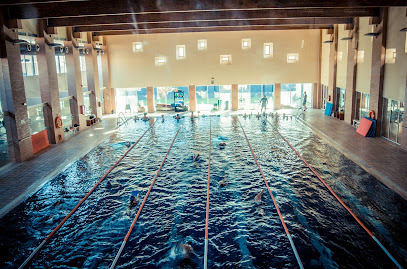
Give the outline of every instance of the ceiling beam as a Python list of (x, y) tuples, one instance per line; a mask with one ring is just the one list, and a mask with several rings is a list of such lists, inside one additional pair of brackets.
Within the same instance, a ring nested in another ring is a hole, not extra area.
[(101, 15), (117, 14), (166, 12), (183, 11), (214, 10), (235, 10), (237, 14), (240, 10), (272, 8), (362, 8), (375, 7), (406, 6), (405, 0), (339, 0), (332, 1), (320, 0), (294, 0), (290, 1), (272, 0), (267, 1), (261, 0), (225, 0), (221, 1), (217, 0), (163, 1), (139, 0), (138, 1), (120, 0), (90, 0), (85, 3), (81, 2), (71, 2), (43, 3), (28, 5), (5, 6), (9, 9), (10, 18), (17, 19), (47, 18)]
[(89, 1), (87, 0), (2, 0), (1, 4), (0, 2), (0, 7), (3, 6), (19, 5), (23, 5), (42, 4), (58, 3), (65, 2)]
[(166, 28), (144, 29), (133, 30), (113, 31), (106, 31), (96, 32), (92, 34), (99, 36), (120, 35), (142, 34), (175, 33), (201, 32), (208, 32), (231, 31), (245, 31), (268, 30), (298, 30), (321, 29), (328, 29), (333, 27), (333, 25), (317, 25), (319, 26), (311, 25), (302, 25), (280, 26), (254, 25), (249, 26), (232, 26), (210, 27), (198, 27), (176, 28)]
[(112, 24), (138, 23), (159, 22), (203, 20), (243, 20), (250, 19), (279, 18), (323, 18), (332, 17), (336, 18), (351, 17), (368, 17), (377, 16), (381, 13), (379, 8), (352, 9), (332, 8), (327, 9), (271, 9), (236, 11), (204, 11), (184, 12), (162, 13), (152, 13), (146, 14), (142, 13), (117, 15), (99, 16), (71, 17), (63, 18), (54, 18), (48, 19), (48, 27), (79, 26)]
[(173, 29), (180, 28), (187, 28), (196, 27), (200, 28), (211, 27), (229, 27), (240, 26), (244, 27), (260, 25), (265, 26), (292, 25), (321, 25), (344, 24), (349, 24), (353, 22), (353, 19), (349, 18), (307, 18), (303, 19), (275, 19), (235, 20), (195, 21), (187, 21), (167, 22), (147, 23), (127, 24), (105, 25), (82, 26), (74, 28), (75, 32), (96, 32), (105, 31), (128, 30), (145, 29), (143, 30), (169, 28)]

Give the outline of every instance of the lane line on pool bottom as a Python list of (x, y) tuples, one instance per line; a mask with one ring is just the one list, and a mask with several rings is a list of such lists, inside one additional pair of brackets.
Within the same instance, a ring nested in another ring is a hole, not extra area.
[(111, 269), (115, 268), (115, 267), (120, 256), (124, 248), (133, 229), (137, 220), (140, 215), (146, 201), (151, 191), (158, 176), (158, 175), (162, 168), (173, 145), (178, 134), (182, 126), (182, 124), (181, 124), (178, 129), (166, 154), (159, 168), (156, 173), (155, 177), (154, 177), (150, 186), (136, 215), (124, 239), (119, 250), (116, 255), (114, 260), (110, 268)]
[(396, 266), (401, 269), (403, 268), (397, 261), (384, 246), (374, 235), (362, 222), (345, 203), (339, 197), (330, 187), (320, 176), (308, 163), (303, 157), (288, 141), (268, 120), (267, 121), (278, 134), (289, 146), (303, 161), (321, 182), (337, 200), (352, 216), (358, 223), (369, 235), (380, 247)]
[(292, 248), (295, 256), (297, 260), (299, 267), (302, 269), (304, 268), (296, 248), (291, 236), (286, 225), (283, 217), (277, 204), (274, 196), (270, 188), (258, 161), (252, 148), (248, 138), (241, 123), (240, 124), (240, 120), (238, 120), (239, 123), (251, 151), (253, 157), (256, 163), (263, 178), (265, 184), (272, 199), (281, 222), (289, 241)]
[(210, 170), (211, 150), (211, 118), (210, 121), (209, 140), (209, 150), (208, 165), (208, 169), (207, 188), (207, 193), (206, 210), (206, 214), (205, 233), (205, 238), (204, 243), (205, 241), (204, 254), (204, 269), (207, 269), (207, 264), (208, 244), (208, 232), (209, 212), (209, 207), (210, 187)]
[(20, 269), (24, 268), (31, 260), (35, 255), (47, 242), (64, 224), (74, 213), (82, 204), (93, 192), (97, 187), (110, 173), (127, 154), (133, 149), (149, 130), (154, 126), (157, 121), (157, 119), (138, 139), (118, 160), (106, 173), (82, 199), (72, 210), (60, 223), (42, 242), (31, 254), (24, 262), (19, 268)]

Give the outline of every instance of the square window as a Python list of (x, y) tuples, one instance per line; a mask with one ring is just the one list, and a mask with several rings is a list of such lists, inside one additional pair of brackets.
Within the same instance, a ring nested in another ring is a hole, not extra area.
[(198, 50), (206, 50), (207, 48), (207, 40), (205, 39), (200, 39), (202, 40), (198, 40)]
[(142, 52), (143, 50), (142, 42), (133, 42), (133, 53), (136, 52)]
[(242, 49), (249, 49), (251, 46), (251, 39), (247, 38), (246, 39), (242, 39)]
[(287, 56), (287, 63), (294, 63), (298, 62), (298, 53), (288, 53)]
[(177, 45), (176, 48), (176, 59), (185, 59), (186, 57), (185, 49), (185, 45)]
[(162, 56), (164, 57), (155, 57), (155, 65), (157, 66), (161, 66), (166, 65), (167, 60), (166, 57)]
[(232, 62), (232, 55), (220, 55), (220, 64), (231, 64)]
[(264, 48), (263, 52), (264, 58), (268, 58), (273, 57), (273, 43), (264, 43)]

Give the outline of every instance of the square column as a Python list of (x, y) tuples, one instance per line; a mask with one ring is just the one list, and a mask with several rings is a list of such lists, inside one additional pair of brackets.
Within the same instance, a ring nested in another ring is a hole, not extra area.
[(386, 40), (387, 30), (387, 8), (381, 8), (381, 12), (380, 17), (381, 20), (379, 25), (374, 26), (374, 33), (380, 33), (377, 37), (373, 38), (372, 45), (372, 60), (371, 71), (370, 92), (369, 109), (374, 111), (376, 116), (377, 123), (376, 132), (376, 136), (380, 136), (381, 127), (383, 96), (384, 69), (385, 59)]
[(238, 84), (232, 84), (232, 92), (231, 97), (232, 107), (232, 111), (237, 111), (238, 109)]
[(154, 103), (154, 88), (152, 87), (147, 87), (147, 109), (148, 113), (152, 113), (155, 112)]
[(112, 98), (112, 90), (110, 86), (110, 81), (108, 57), (108, 53), (107, 46), (106, 48), (105, 46), (101, 48), (104, 50), (104, 54), (101, 55), (102, 68), (103, 80), (103, 87), (104, 85), (105, 89), (103, 92), (104, 107), (106, 115), (111, 113), (113, 109), (112, 100), (114, 100), (114, 98)]
[(0, 24), (0, 90), (2, 105), (4, 112), (4, 122), (7, 132), (7, 141), (9, 148), (10, 160), (13, 162), (23, 162), (33, 157), (33, 150), (29, 124), (25, 90), (21, 64), (20, 45), (13, 45), (12, 41), (18, 38), (18, 31), (9, 29)]
[(274, 109), (280, 109), (281, 107), (281, 83), (275, 83), (274, 88)]
[(357, 60), (357, 46), (359, 22), (359, 18), (354, 18), (354, 28), (352, 31), (353, 35), (353, 39), (348, 41), (348, 47), (347, 68), (346, 83), (345, 106), (345, 114), (344, 119), (348, 124), (352, 124), (355, 116), (355, 104), (354, 106), (356, 95), (356, 82)]
[(86, 68), (88, 87), (88, 91), (92, 93), (89, 94), (90, 105), (92, 113), (98, 119), (101, 115), (101, 107), (98, 106), (98, 101), (100, 98), (100, 92), (98, 75), (97, 58), (97, 52), (93, 48), (92, 44), (85, 44), (85, 48), (90, 52), (85, 55)]
[(333, 113), (337, 108), (338, 110), (337, 104), (336, 89), (337, 67), (337, 60), (338, 38), (338, 27), (339, 26), (335, 25), (333, 31), (333, 43), (330, 43), (329, 65), (328, 82), (328, 95), (331, 96), (331, 102), (333, 105)]
[[(74, 97), (70, 100), (71, 112), (73, 115), (73, 119), (72, 123), (80, 126), (81, 131), (87, 128), (86, 123), (86, 119), (84, 113), (84, 102), (82, 84), (79, 55), (79, 51), (74, 45), (73, 40), (64, 42), (65, 47), (68, 47), (68, 53), (66, 53), (67, 80), (68, 84), (68, 91), (69, 95)], [(82, 111), (80, 110), (82, 106)]]
[(196, 86), (194, 85), (190, 85), (189, 88), (189, 111), (194, 112), (196, 112)]
[[(63, 141), (63, 128), (58, 128), (55, 123), (55, 119), (61, 116), (60, 100), (59, 95), (58, 81), (55, 60), (55, 51), (54, 47), (48, 46), (45, 41), (45, 38), (36, 38), (36, 43), (41, 47), (37, 54), (38, 67), (40, 71), (39, 77), (41, 96), (42, 102), (47, 104), (44, 108), (44, 118), (45, 126), (47, 127), (48, 137), (50, 144), (55, 144)], [(53, 39), (48, 42), (52, 43)]]

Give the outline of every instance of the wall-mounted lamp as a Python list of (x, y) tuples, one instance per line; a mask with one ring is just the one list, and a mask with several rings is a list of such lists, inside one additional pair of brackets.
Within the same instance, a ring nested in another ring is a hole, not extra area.
[(323, 43), (333, 43), (333, 40), (326, 40), (328, 41), (324, 41)]
[(400, 29), (401, 32), (407, 32), (407, 27)]
[(376, 33), (372, 32), (371, 33), (367, 33), (363, 34), (366, 36), (375, 37), (377, 38), (380, 34), (381, 33)]
[(20, 39), (14, 39), (16, 40), (11, 40), (11, 41), (13, 44), (14, 45), (26, 44), (30, 44), (28, 41)]
[(353, 39), (353, 37), (345, 37), (340, 40), (348, 41)]

